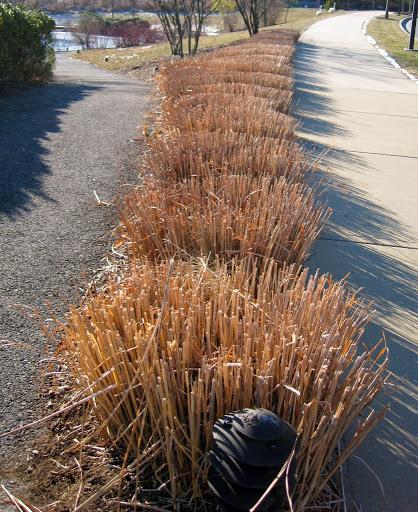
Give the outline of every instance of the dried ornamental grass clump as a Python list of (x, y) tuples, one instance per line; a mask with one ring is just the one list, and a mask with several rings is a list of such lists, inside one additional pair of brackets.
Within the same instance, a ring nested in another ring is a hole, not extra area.
[[(294, 44), (286, 45), (281, 45), (265, 43), (261, 44), (254, 42), (254, 40), (249, 40), (245, 45), (241, 43), (237, 45), (216, 49), (215, 56), (225, 57), (224, 56), (237, 58), (246, 57), (250, 58), (255, 56), (255, 58), (262, 59), (271, 57), (288, 62), (292, 60), (294, 49)], [(211, 57), (210, 53), (208, 57), (209, 59)]]
[(250, 38), (243, 42), (244, 45), (248, 44), (252, 44), (253, 41), (260, 42), (263, 44), (269, 43), (273, 43), (277, 45), (294, 45), (298, 38), (299, 32), (296, 30), (287, 29), (289, 30), (274, 30), (264, 31), (257, 34), (256, 37)]
[[(201, 118), (217, 112), (219, 122), (222, 123), (224, 119), (231, 115), (232, 106), (237, 117), (238, 106), (243, 102), (243, 95), (239, 94), (238, 86), (245, 90), (257, 90), (258, 89), (241, 84), (224, 84), (221, 90), (219, 83), (216, 90), (212, 85), (212, 90), (208, 90), (210, 86), (205, 87), (203, 91), (195, 91), (191, 94), (164, 101), (162, 105), (162, 114), (160, 118), (161, 129), (167, 127), (184, 128), (185, 119), (190, 123), (195, 123), (194, 130), (207, 129), (207, 119), (203, 123)], [(253, 115), (255, 105), (259, 107), (261, 113), (268, 110), (277, 119), (282, 120), (282, 124), (289, 122), (290, 127), (294, 129), (294, 121), (292, 117), (282, 112), (276, 107), (284, 102), (287, 96), (279, 97), (276, 102), (272, 96), (267, 97), (245, 94), (245, 107), (240, 111), (245, 117)], [(235, 122), (232, 131), (250, 133), (244, 129), (238, 130)], [(292, 130), (283, 138), (289, 138), (295, 135)], [(274, 124), (275, 119), (271, 119), (267, 124)], [(223, 125), (217, 125), (216, 129), (221, 130)], [(230, 131), (231, 127), (227, 126), (225, 131)], [(279, 138), (280, 134), (275, 137)]]
[(288, 90), (283, 90), (266, 87), (256, 86), (251, 84), (233, 83), (215, 83), (213, 84), (199, 84), (189, 89), (188, 94), (167, 98), (163, 102), (162, 110), (165, 111), (167, 109), (172, 110), (177, 105), (179, 109), (183, 103), (187, 105), (192, 104), (198, 104), (199, 100), (206, 94), (211, 95), (217, 94), (226, 95), (233, 95), (240, 98), (242, 102), (248, 97), (252, 97), (261, 98), (269, 100), (271, 107), (280, 112), (288, 114), (292, 98), (292, 91)]
[[(280, 46), (276, 44), (253, 43), (249, 45), (240, 45), (218, 50), (210, 54), (175, 62), (163, 68), (157, 79), (161, 93), (166, 97), (173, 97), (184, 94), (188, 95), (196, 87), (204, 85), (237, 84), (245, 84), (279, 90), (291, 90), (293, 85), (292, 70), (290, 63), (294, 49), (293, 44)], [(253, 58), (261, 54), (262, 58)]]
[(204, 176), (210, 174), (223, 172), (226, 168), (231, 174), (237, 174), (250, 176), (283, 177), (290, 182), (297, 182), (301, 181), (309, 168), (305, 155), (297, 144), (293, 141), (262, 137), (256, 137), (242, 133), (215, 131), (211, 132), (201, 131), (182, 133), (176, 129), (162, 134), (154, 134), (148, 141), (149, 151), (144, 160), (144, 168), (159, 178), (174, 181), (188, 179), (194, 176)]
[[(283, 177), (292, 182), (299, 182), (308, 169), (304, 156), (295, 142), (295, 120), (287, 114), (291, 102), (293, 81), (291, 68), (289, 64), (293, 51), (294, 34), (277, 35), (267, 34), (260, 37), (261, 45), (255, 37), (251, 46), (238, 45), (194, 58), (175, 62), (163, 68), (158, 78), (158, 83), (162, 98), (161, 110), (155, 124), (155, 128), (148, 140), (149, 151), (145, 160), (145, 169), (162, 179), (181, 180), (223, 171), (241, 175)], [(252, 47), (261, 48), (268, 40), (276, 44), (266, 44), (269, 54), (262, 60), (252, 58)]]
[(114, 479), (84, 503), (89, 503), (116, 484), (128, 491), (133, 503), (146, 488), (156, 486), (151, 494), (160, 509), (161, 502), (175, 509), (206, 510), (208, 457), (214, 422), (228, 412), (254, 406), (270, 409), (291, 423), (298, 432), (298, 482), (290, 510), (301, 512), (318, 500), (333, 475), (384, 413), (369, 411), (369, 405), (384, 384), (387, 361), (385, 345), (366, 348), (360, 341), (368, 315), (366, 306), (341, 283), (334, 282), (329, 276), (310, 276), (300, 267), (312, 242), (317, 236), (329, 212), (315, 202), (312, 190), (302, 182), (310, 167), (295, 138), (296, 123), (289, 113), (294, 79), (290, 64), (294, 50), (295, 32), (264, 32), (239, 45), (165, 65), (157, 79), (162, 104), (151, 133), (147, 135), (148, 148), (143, 169), (152, 177), (128, 195), (120, 211), (119, 243), (125, 245), (129, 259), (125, 269), (87, 299), (81, 308), (72, 308), (65, 326), (63, 347), (69, 365), (100, 425), (96, 431), (123, 455), (119, 480)]
[(250, 254), (260, 257), (272, 258), (281, 263), (302, 263), (311, 244), (316, 238), (328, 215), (326, 210), (315, 205), (312, 189), (302, 184), (288, 184), (283, 177), (279, 181), (271, 177), (256, 178), (225, 173), (217, 175), (175, 183), (164, 181), (148, 181), (127, 197), (121, 216), (122, 223), (121, 240), (128, 243), (128, 251), (131, 256), (159, 261), (173, 257), (202, 256), (218, 257), (224, 259), (235, 257), (242, 258)]
[[(167, 496), (174, 503), (179, 499), (198, 508), (203, 507), (207, 488), (207, 454), (210, 447), (213, 423), (227, 412), (254, 406), (263, 407), (275, 412), (292, 424), (299, 433), (298, 465), (298, 485), (293, 497), (293, 510), (297, 512), (319, 495), (329, 479), (377, 421), (381, 413), (367, 412), (367, 408), (382, 386), (386, 367), (386, 350), (379, 344), (367, 350), (359, 341), (368, 316), (362, 304), (339, 283), (335, 283), (327, 276), (308, 277), (306, 269), (302, 274), (270, 262), (262, 273), (248, 260), (240, 264), (218, 265), (211, 271), (204, 263), (166, 262), (156, 266), (148, 263), (136, 266), (122, 282), (109, 283), (108, 289), (91, 298), (81, 309), (74, 308), (69, 315), (65, 340), (68, 362), (74, 374), (89, 394), (94, 395), (93, 410), (110, 442), (124, 447), (131, 468), (137, 468), (136, 487), (140, 493), (144, 469), (151, 469), (156, 486), (163, 484)], [(346, 444), (334, 458), (342, 434), (346, 435)]]
[(223, 58), (220, 56), (212, 56), (212, 59), (206, 59), (204, 64), (207, 69), (211, 69), (216, 68), (221, 70), (224, 68), (230, 71), (237, 71), (253, 73), (265, 73), (276, 74), (288, 77), (293, 77), (293, 69), (291, 63), (291, 56), (289, 51), (289, 54), (280, 56), (272, 56), (266, 55), (261, 59), (254, 60), (253, 55), (246, 55), (242, 53), (237, 60), (237, 55), (230, 56), (226, 54)]
[(244, 133), (250, 136), (292, 140), (294, 136), (296, 123), (293, 117), (276, 111), (269, 100), (250, 96), (243, 102), (241, 98), (230, 95), (214, 94), (212, 95), (200, 95), (194, 97), (195, 103), (190, 98), (189, 102), (183, 101), (180, 106), (174, 105), (170, 110), (168, 103), (161, 117), (161, 125), (165, 127), (174, 127), (182, 132), (187, 131), (195, 132), (203, 130), (211, 132), (216, 131)]
[(235, 71), (226, 71), (207, 70), (198, 66), (186, 68), (180, 72), (176, 71), (174, 67), (165, 68), (160, 76), (158, 81), (160, 89), (163, 95), (168, 96), (174, 96), (186, 93), (195, 86), (225, 83), (230, 84), (237, 83), (255, 85), (255, 86), (273, 88), (279, 90), (291, 90), (293, 83), (293, 78), (274, 73), (250, 73)]
[[(218, 55), (200, 58), (196, 63), (197, 69), (202, 70), (219, 73), (228, 72), (275, 74), (286, 77), (291, 77), (293, 73), (292, 67), (289, 63), (289, 59), (287, 55), (279, 56), (267, 56), (260, 60), (255, 60), (249, 55), (245, 55), (242, 51), (240, 55), (235, 54), (232, 58), (227, 55), (223, 57)], [(191, 67), (188, 61), (184, 67), (184, 69)]]

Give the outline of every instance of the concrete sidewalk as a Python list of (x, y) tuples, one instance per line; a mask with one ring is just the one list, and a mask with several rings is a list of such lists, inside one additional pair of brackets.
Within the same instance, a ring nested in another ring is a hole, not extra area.
[[(383, 59), (362, 35), (362, 24), (375, 15), (369, 11), (336, 17), (318, 22), (302, 35), (296, 54), (297, 78), (296, 111), (302, 123), (301, 134), (308, 146), (318, 154), (331, 147), (323, 160), (323, 168), (319, 173), (322, 180), (323, 197), (334, 210), (331, 222), (314, 248), (308, 264), (339, 279), (351, 272), (350, 282), (354, 288), (364, 288), (364, 294), (375, 301), (377, 313), (366, 334), (366, 340), (372, 341), (380, 338), (383, 329), (389, 346), (392, 387), (379, 400), (383, 403), (390, 402), (391, 410), (386, 419), (371, 435), (350, 463), (348, 481), (352, 487), (352, 495), (360, 510), (367, 512), (415, 512), (418, 508), (417, 386), (418, 382), (417, 357), (418, 211), (418, 86)], [(384, 488), (384, 497), (376, 479), (365, 464), (369, 465), (379, 478)]]

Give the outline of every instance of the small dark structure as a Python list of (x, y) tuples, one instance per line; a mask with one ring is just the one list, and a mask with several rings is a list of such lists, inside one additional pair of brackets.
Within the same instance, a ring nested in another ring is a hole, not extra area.
[(249, 511), (260, 499), (278, 475), (282, 473), (268, 494), (257, 507), (257, 511), (277, 511), (287, 503), (286, 478), (288, 483), (289, 492), (292, 493), (296, 479), (294, 458), (287, 464), (295, 446), (297, 434), (292, 426), (272, 412), (265, 409), (246, 409), (225, 415), (214, 424), (213, 441), (210, 457), (209, 486), (218, 499), (221, 509), (225, 511)]

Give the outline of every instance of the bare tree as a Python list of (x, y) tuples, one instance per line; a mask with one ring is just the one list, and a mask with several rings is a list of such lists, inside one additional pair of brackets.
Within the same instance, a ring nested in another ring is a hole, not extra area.
[(148, 7), (155, 12), (158, 17), (165, 35), (170, 45), (172, 55), (178, 55), (183, 56), (183, 40), (185, 36), (187, 28), (186, 20), (183, 15), (182, 0), (149, 0)]
[(389, 17), (389, 0), (386, 0), (385, 9), (385, 19), (388, 19)]
[(110, 0), (111, 16), (113, 19), (114, 15), (114, 10), (115, 6), (114, 4), (114, 0)]
[(198, 48), (200, 37), (202, 33), (203, 27), (207, 18), (216, 11), (218, 10), (220, 4), (220, 0), (189, 0), (188, 18), (189, 22), (188, 39), (188, 54), (195, 54)]
[(218, 7), (218, 10), (221, 15), (223, 20), (224, 30), (228, 32), (233, 32), (235, 29), (234, 21), (235, 21), (236, 6), (234, 0), (220, 0), (220, 3)]
[(136, 0), (129, 0), (129, 3), (132, 17), (136, 16), (135, 15), (136, 9)]
[(204, 24), (208, 16), (217, 10), (221, 0), (149, 0), (147, 6), (154, 11), (158, 17), (165, 35), (170, 45), (172, 55), (176, 55), (183, 57), (186, 53), (186, 46), (188, 55), (193, 55), (197, 51)]
[(99, 25), (96, 17), (89, 13), (82, 13), (79, 17), (76, 25), (71, 27), (71, 31), (74, 38), (82, 47), (84, 49), (90, 49), (96, 46), (96, 37), (100, 32)]
[(264, 10), (263, 17), (263, 23), (264, 27), (274, 25), (276, 24), (280, 14), (283, 11), (288, 7), (288, 2), (285, 0), (263, 0), (266, 5)]
[(245, 26), (251, 36), (252, 35), (258, 33), (260, 25), (260, 20), (264, 18), (264, 16), (273, 0), (234, 0), (237, 8), (243, 19)]

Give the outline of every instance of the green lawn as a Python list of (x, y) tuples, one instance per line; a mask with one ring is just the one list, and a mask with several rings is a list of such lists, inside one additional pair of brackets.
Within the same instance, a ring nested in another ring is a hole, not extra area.
[[(170, 51), (168, 43), (160, 43), (151, 45), (122, 49), (107, 49), (89, 50), (83, 51), (78, 54), (74, 53), (73, 57), (96, 65), (105, 69), (112, 71), (128, 72), (136, 68), (140, 68), (145, 65), (156, 62), (159, 58), (170, 56)], [(278, 20), (279, 24), (268, 28), (285, 29), (294, 29), (299, 31), (303, 30), (316, 21), (332, 15), (324, 14), (319, 17), (314, 15), (317, 9), (291, 8), (288, 13), (286, 23), (284, 22), (285, 12), (282, 13)], [(249, 37), (247, 31), (238, 31), (230, 33), (224, 33), (214, 36), (205, 36), (201, 38), (199, 48), (203, 49), (226, 45)], [(104, 60), (107, 56), (107, 62)]]
[[(404, 16), (391, 15), (387, 20), (381, 17), (373, 19), (368, 25), (368, 34), (372, 36), (376, 41), (378, 45), (385, 49), (401, 66), (417, 76), (418, 74), (418, 51), (405, 51), (404, 48), (408, 47), (409, 40), (409, 36), (399, 28), (399, 21)], [(415, 45), (418, 50), (418, 40)]]

